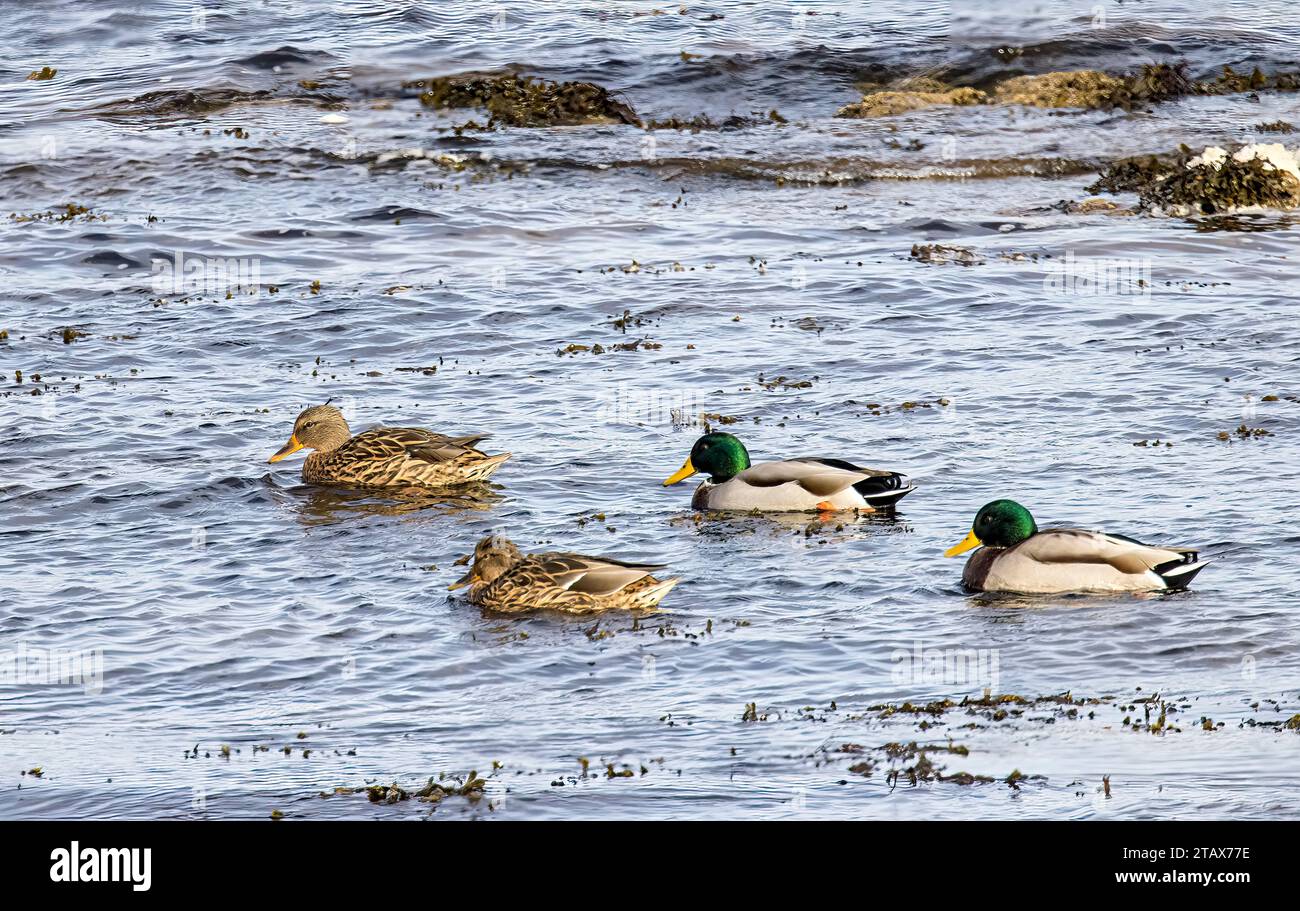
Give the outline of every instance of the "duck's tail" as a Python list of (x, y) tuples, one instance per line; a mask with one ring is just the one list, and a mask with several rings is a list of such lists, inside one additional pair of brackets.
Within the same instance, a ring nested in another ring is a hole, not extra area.
[(503, 464), (512, 457), (512, 453), (506, 452), (500, 454), (489, 456), (470, 465), (466, 472), (466, 481), (479, 482), (485, 481)]
[(649, 609), (656, 607), (663, 598), (682, 580), (678, 578), (671, 578), (654, 584), (638, 591), (634, 595), (637, 607)]
[(875, 509), (885, 509), (892, 508), (904, 497), (916, 489), (907, 476), (897, 473), (892, 473), (864, 479), (854, 484), (854, 489), (861, 495), (868, 505)]
[(1175, 591), (1186, 589), (1197, 574), (1213, 561), (1207, 560), (1201, 562), (1196, 551), (1188, 550), (1183, 553), (1182, 559), (1158, 565), (1153, 570), (1165, 583), (1167, 589)]

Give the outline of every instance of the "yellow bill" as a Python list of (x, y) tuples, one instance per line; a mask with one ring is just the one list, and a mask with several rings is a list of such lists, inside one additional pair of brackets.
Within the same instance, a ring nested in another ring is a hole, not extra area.
[(473, 571), (472, 569), (459, 579), (448, 586), (448, 591), (453, 591), (464, 587), (470, 584), (473, 580)]
[(944, 557), (953, 557), (962, 554), (982, 545), (982, 542), (972, 529), (967, 535), (962, 542), (948, 549), (944, 553)]
[(663, 481), (663, 486), (670, 486), (680, 482), (690, 477), (696, 473), (696, 469), (693, 466), (690, 458), (688, 457), (681, 468), (667, 479)]
[(303, 448), (303, 444), (299, 442), (295, 434), (290, 437), (288, 442), (278, 451), (268, 459), (268, 463), (275, 463), (300, 450)]

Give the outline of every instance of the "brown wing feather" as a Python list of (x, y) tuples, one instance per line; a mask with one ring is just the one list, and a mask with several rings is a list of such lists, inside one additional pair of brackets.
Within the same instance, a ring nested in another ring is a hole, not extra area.
[(541, 555), (544, 559), (539, 568), (553, 579), (555, 584), (572, 592), (599, 595), (612, 594), (648, 576), (652, 571), (664, 568), (660, 565), (632, 564), (612, 559), (565, 553)]
[(374, 460), (406, 456), (432, 463), (440, 463), (454, 460), (468, 454), (481, 454), (471, 445), (487, 435), (478, 435), (451, 437), (418, 428), (387, 428), (381, 427), (366, 431), (353, 437), (345, 446), (348, 456), (352, 458)]

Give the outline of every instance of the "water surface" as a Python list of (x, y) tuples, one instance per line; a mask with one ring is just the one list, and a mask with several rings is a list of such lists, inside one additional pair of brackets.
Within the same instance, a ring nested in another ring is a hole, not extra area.
[[(86, 205), (92, 217), (0, 222), (0, 572), (0, 646), (10, 657), (47, 648), (102, 657), (102, 687), (27, 679), (0, 683), (0, 816), (72, 817), (627, 818), (1294, 817), (1297, 732), (1274, 727), (1300, 711), (1298, 490), (1297, 229), (1283, 216), (1224, 223), (1061, 212), (1114, 156), (1264, 139), (1256, 124), (1300, 118), (1297, 95), (1194, 97), (1133, 113), (982, 108), (927, 111), (871, 122), (833, 118), (865, 82), (938, 71), (979, 83), (1022, 72), (1186, 60), (1193, 75), (1285, 66), (1297, 56), (1291, 7), (1147, 3), (1015, 5), (718, 3), (655, 15), (650, 4), (223, 3), (196, 20), (193, 3), (7, 4), (10, 52), (0, 72), (0, 171), (7, 217)], [(986, 500), (1016, 497), (1044, 524), (1070, 523), (1201, 548), (1214, 561), (1188, 593), (1142, 597), (989, 598), (962, 591), (959, 562), (941, 558)], [(490, 448), (513, 451), (496, 504), (408, 504), (302, 486), (294, 464), (267, 465), (301, 408), (333, 398), (357, 429), (382, 423), (493, 433)], [(729, 416), (756, 459), (822, 454), (909, 472), (920, 487), (891, 519), (695, 521), (687, 486), (661, 489), (700, 432), (699, 413)], [(457, 558), (494, 531), (522, 544), (663, 561), (686, 580), (653, 616), (493, 617), (448, 596)], [(646, 118), (780, 114), (787, 122), (699, 132), (593, 126), (454, 133), (472, 112), (428, 113), (404, 80), (501, 67), (609, 86)], [(864, 778), (848, 745), (951, 742), (969, 749), (934, 761), (998, 781), (890, 786), (887, 761)], [(257, 294), (157, 290), (151, 263), (177, 257), (255, 262)], [(490, 776), (486, 800), (380, 805), (332, 790), (470, 772)], [(870, 706), (982, 695), (1113, 697), (1076, 713), (1042, 703), (1020, 715), (883, 713)], [(1044, 284), (1067, 258), (1135, 264), (1150, 281), (1104, 291)], [(980, 674), (923, 673), (915, 649), (983, 654)], [(971, 247), (980, 265), (922, 264), (908, 253), (926, 242)], [(1178, 709), (1161, 733), (1132, 729), (1152, 695)], [(1219, 439), (1244, 424), (1272, 436)], [(55, 80), (24, 80), (48, 64)]]

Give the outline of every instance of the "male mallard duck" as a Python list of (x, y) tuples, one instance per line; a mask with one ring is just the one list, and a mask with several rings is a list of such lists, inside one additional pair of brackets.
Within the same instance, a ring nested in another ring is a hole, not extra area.
[(664, 487), (676, 484), (701, 471), (711, 476), (695, 490), (692, 506), (700, 510), (827, 511), (850, 509), (873, 511), (890, 507), (914, 489), (907, 476), (894, 472), (863, 468), (843, 460), (806, 457), (752, 465), (746, 448), (736, 436), (723, 432), (712, 432), (699, 438), (681, 469), (663, 482)]
[(657, 580), (650, 572), (664, 568), (660, 565), (628, 563), (608, 558), (568, 553), (522, 554), (512, 542), (501, 536), (489, 536), (480, 541), (473, 554), (471, 569), (460, 579), (448, 587), (451, 591), (469, 585), (468, 598), (472, 603), (500, 612), (517, 612), (538, 609), (583, 613), (612, 609), (649, 609), (655, 607), (681, 579)]
[(1186, 588), (1194, 576), (1210, 562), (1198, 560), (1197, 550), (1147, 545), (1123, 536), (1069, 528), (1039, 530), (1029, 510), (1012, 500), (1000, 499), (981, 507), (965, 540), (944, 552), (949, 558), (979, 547), (970, 557), (963, 572), (963, 584), (977, 591), (1003, 591), (1028, 593), (1172, 591)]
[(304, 448), (317, 450), (306, 457), (301, 476), (308, 483), (368, 488), (409, 487), (443, 488), (486, 480), (512, 454), (506, 453), (489, 456), (473, 447), (487, 434), (450, 437), (417, 428), (378, 427), (352, 436), (341, 410), (327, 404), (307, 408), (297, 418), (289, 441), (267, 461), (274, 463)]

